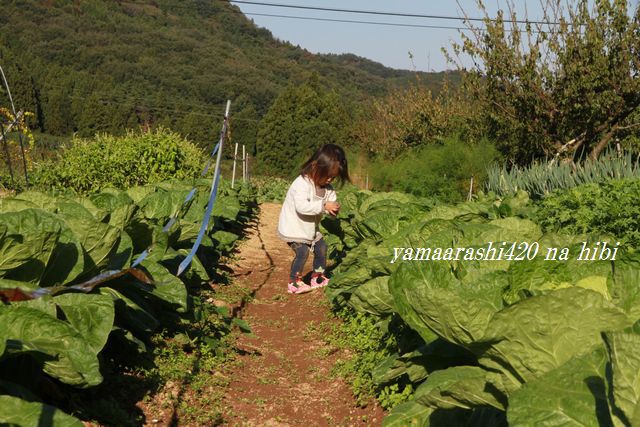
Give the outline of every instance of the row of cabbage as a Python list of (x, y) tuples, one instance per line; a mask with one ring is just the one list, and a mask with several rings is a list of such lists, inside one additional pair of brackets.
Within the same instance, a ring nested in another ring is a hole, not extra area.
[[(399, 351), (382, 362), (372, 374), (377, 384), (410, 384), (415, 391), (411, 400), (395, 407), (384, 421), (384, 426), (515, 425), (640, 425), (640, 255), (631, 251), (618, 254), (615, 260), (578, 261), (577, 256), (585, 241), (589, 247), (605, 241), (613, 243), (608, 236), (544, 233), (530, 218), (532, 207), (525, 192), (499, 201), (486, 199), (453, 206), (435, 205), (428, 200), (397, 193), (348, 192), (342, 195), (343, 210), (337, 219), (323, 221), (339, 262), (327, 294), (334, 302), (377, 317), (380, 329), (396, 335)], [(489, 242), (526, 242), (539, 244), (538, 255), (521, 261), (472, 259), (422, 260), (399, 248), (486, 248)], [(567, 260), (544, 260), (548, 249), (570, 248)]]
[[(82, 422), (51, 405), (51, 396), (46, 394), (47, 384), (83, 389), (98, 385), (103, 381), (100, 359), (107, 342), (117, 348), (137, 348), (144, 352), (149, 338), (167, 319), (190, 312), (192, 303), (188, 287), (197, 287), (209, 281), (220, 256), (230, 251), (239, 236), (240, 225), (247, 218), (250, 196), (242, 191), (222, 187), (211, 217), (211, 232), (204, 235), (201, 248), (187, 271), (180, 276), (176, 275), (179, 263), (185, 258), (197, 237), (209, 195), (209, 181), (197, 181), (195, 195), (186, 203), (194, 182), (170, 182), (131, 188), (125, 191), (109, 190), (83, 197), (72, 194), (49, 194), (27, 191), (10, 198), (0, 199), (0, 295), (4, 303), (0, 307), (0, 424), (80, 426)], [(135, 268), (130, 268), (135, 259), (148, 248), (150, 254)]]

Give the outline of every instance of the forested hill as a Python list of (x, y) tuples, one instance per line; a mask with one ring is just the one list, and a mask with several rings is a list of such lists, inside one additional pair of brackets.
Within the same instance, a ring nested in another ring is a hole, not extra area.
[[(3, 2), (0, 18), (0, 64), (4, 67), (18, 108), (36, 112), (35, 126), (45, 133), (56, 135), (91, 135), (100, 131), (120, 133), (127, 127), (164, 125), (178, 131), (197, 141), (211, 140), (212, 123), (216, 129), (226, 99), (233, 100), (233, 117), (243, 126), (236, 126), (236, 138), (252, 139), (258, 122), (278, 93), (289, 84), (302, 82), (314, 72), (318, 72), (322, 84), (335, 89), (347, 99), (361, 99), (384, 94), (389, 88), (415, 79), (415, 73), (390, 69), (372, 61), (352, 55), (314, 55), (303, 49), (275, 39), (269, 31), (257, 27), (234, 6), (223, 0), (15, 0)], [(435, 83), (442, 78), (437, 74), (421, 76), (422, 83)], [(0, 93), (0, 105), (6, 104), (6, 96)]]

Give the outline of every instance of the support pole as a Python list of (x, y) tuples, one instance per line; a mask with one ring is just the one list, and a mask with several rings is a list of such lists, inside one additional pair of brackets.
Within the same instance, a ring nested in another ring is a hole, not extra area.
[(250, 182), (250, 171), (249, 158), (249, 154), (247, 151), (246, 160), (246, 181), (249, 182)]
[(238, 149), (238, 144), (236, 141), (235, 146), (234, 155), (233, 159), (232, 178), (231, 188), (233, 189), (234, 188), (236, 169), (236, 165)]
[[(21, 132), (18, 132), (18, 136), (20, 148), (21, 149), (23, 165), (25, 178), (25, 185), (27, 189), (29, 186), (27, 167), (26, 156)], [(15, 107), (10, 90), (6, 77), (3, 70), (0, 65), (0, 74), (2, 77), (9, 99), (14, 117), (17, 117), (17, 113)]]
[(242, 168), (243, 176), (242, 174), (243, 183), (247, 182), (246, 181), (246, 155), (245, 146), (243, 143), (242, 148)]
[(12, 186), (15, 185), (14, 181), (14, 177), (12, 164), (8, 144), (6, 137), (9, 132), (13, 126), (17, 124), (22, 116), (23, 112), (22, 109), (14, 119), (14, 121), (7, 126), (7, 129), (4, 129), (4, 127), (0, 122), (0, 141), (2, 142), (5, 153), (6, 158), (6, 162), (9, 172)]

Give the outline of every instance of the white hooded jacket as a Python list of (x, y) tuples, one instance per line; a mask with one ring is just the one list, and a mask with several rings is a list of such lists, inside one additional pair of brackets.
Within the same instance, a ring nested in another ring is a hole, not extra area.
[(321, 219), (325, 209), (325, 203), (329, 201), (336, 201), (337, 199), (335, 190), (329, 185), (325, 187), (326, 191), (323, 197), (316, 195), (315, 185), (311, 179), (300, 175), (293, 182), (287, 192), (280, 214), (278, 228), (278, 234), (281, 239), (290, 242), (298, 242), (312, 244), (317, 238), (316, 233), (317, 225)]

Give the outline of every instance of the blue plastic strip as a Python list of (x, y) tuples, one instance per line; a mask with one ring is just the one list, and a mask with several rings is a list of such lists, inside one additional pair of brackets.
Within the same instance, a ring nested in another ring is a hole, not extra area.
[[(180, 264), (176, 275), (179, 276), (187, 269), (195, 255), (201, 243), (208, 226), (209, 222), (217, 196), (218, 187), (220, 175), (220, 164), (217, 163), (214, 173), (214, 177), (212, 182), (212, 186), (207, 206), (196, 240), (190, 252), (184, 260)], [(227, 125), (227, 118), (225, 118), (219, 141), (214, 150), (215, 153), (222, 144), (226, 135)]]
[(31, 292), (31, 296), (35, 299), (42, 297), (46, 295), (50, 295), (52, 293), (52, 289), (50, 288), (41, 288)]
[(209, 221), (217, 195), (218, 186), (220, 174), (220, 170), (218, 169), (215, 174), (213, 184), (208, 203), (197, 238), (189, 254), (180, 264), (177, 272), (177, 276), (180, 276), (189, 266), (201, 243), (208, 226)]
[(148, 248), (139, 255), (131, 266), (131, 268), (134, 268), (140, 264), (145, 259), (146, 259), (150, 252), (150, 248)]
[(177, 215), (171, 218), (170, 219), (163, 228), (163, 232), (168, 232), (171, 227), (176, 223), (177, 219)]
[(185, 200), (185, 204), (192, 200), (197, 190), (198, 189), (194, 187), (187, 196)]
[(219, 141), (214, 148), (201, 174), (202, 178), (203, 177), (207, 174), (211, 164), (213, 158), (217, 152), (220, 146), (221, 141)]

